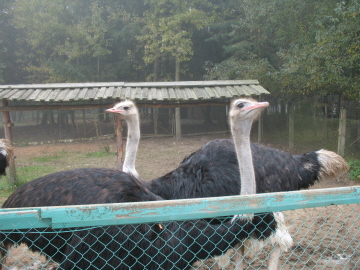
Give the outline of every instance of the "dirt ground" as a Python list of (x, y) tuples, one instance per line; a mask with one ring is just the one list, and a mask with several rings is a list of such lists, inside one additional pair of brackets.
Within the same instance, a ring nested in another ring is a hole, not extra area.
[[(294, 239), (294, 246), (287, 252), (283, 253), (280, 261), (281, 269), (360, 269), (360, 234), (359, 230), (360, 226), (359, 205), (347, 205), (343, 206), (336, 206), (298, 210), (284, 212), (289, 230)], [(181, 160), (207, 142), (215, 138), (228, 138), (229, 134), (223, 134), (185, 137), (180, 142), (171, 137), (141, 139), (137, 161), (137, 169), (142, 179), (151, 179), (164, 174), (177, 167)], [(45, 154), (49, 155), (58, 151), (66, 151), (69, 155), (73, 153), (98, 151), (104, 142), (110, 146), (112, 152), (116, 149), (115, 141), (109, 140), (77, 143), (50, 144), (20, 147), (16, 147), (17, 165), (26, 164), (27, 159)], [(37, 258), (35, 264), (33, 259), (25, 258), (21, 248), (13, 249), (7, 260), (7, 265), (12, 265), (19, 256), (26, 267), (19, 268), (11, 267), (7, 269), (51, 269), (55, 266), (43, 266), (44, 258)], [(80, 160), (75, 164), (64, 164), (64, 169), (69, 169), (75, 167), (101, 167), (116, 168), (116, 156), (113, 156), (114, 162), (94, 161), (90, 164), (84, 163)], [(341, 187), (355, 184), (345, 176), (331, 181), (317, 183), (313, 189)], [(262, 250), (253, 262), (249, 263), (252, 269), (259, 268), (266, 269), (265, 264), (261, 264), (262, 260), (267, 260), (266, 256), (269, 252), (269, 246), (266, 251)], [(208, 260), (198, 269), (209, 269), (214, 260)], [(235, 269), (232, 264), (225, 269)]]

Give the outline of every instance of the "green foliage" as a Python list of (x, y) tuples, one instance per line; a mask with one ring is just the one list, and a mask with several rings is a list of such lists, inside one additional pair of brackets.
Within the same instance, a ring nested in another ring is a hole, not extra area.
[[(132, 0), (115, 1), (109, 0), (15, 0), (0, 1), (0, 76), (5, 83), (39, 83), (62, 82), (166, 80), (174, 80), (174, 70), (178, 76), (181, 62), (181, 76), (200, 81), (207, 70), (206, 79), (258, 79), (262, 85), (273, 93), (288, 98), (301, 95), (328, 94), (340, 94), (355, 100), (360, 97), (360, 45), (358, 28), (360, 24), (360, 2), (355, 0), (344, 1), (332, 0), (276, 0), (272, 1), (254, 0), (228, 0), (224, 1), (202, 0)], [(205, 62), (213, 62), (216, 69), (203, 68)]]
[(110, 153), (110, 145), (108, 144), (102, 144), (101, 147), (105, 153)]
[[(212, 7), (209, 1), (201, 0), (172, 0), (168, 1), (148, 0), (144, 2), (150, 6), (142, 21), (143, 25), (143, 30), (141, 35), (136, 38), (144, 45), (144, 55), (143, 59), (146, 64), (154, 63), (160, 59), (176, 59), (179, 63), (190, 60), (194, 52), (192, 38), (194, 31), (198, 30), (210, 25), (214, 21), (214, 17), (211, 12)], [(155, 69), (154, 73), (158, 72)]]
[(321, 89), (322, 94), (330, 94), (332, 93), (341, 94), (353, 99), (358, 99), (360, 95), (359, 91), (360, 81), (360, 42), (358, 33), (358, 29), (360, 24), (360, 3), (357, 1), (347, 1), (333, 4), (331, 9), (324, 8), (317, 13), (315, 19), (310, 22), (311, 35), (304, 41), (295, 42), (288, 50), (284, 50), (281, 55), (285, 63), (282, 71), (284, 79), (287, 76), (300, 78), (301, 89), (305, 93), (312, 93), (317, 92)]
[(99, 151), (97, 151), (85, 154), (85, 157), (90, 158), (98, 158), (110, 156), (115, 154), (113, 153), (111, 153), (110, 150), (110, 145), (106, 143), (102, 143), (104, 144), (99, 145)]
[[(16, 28), (25, 30), (22, 39), (31, 53), (26, 52), (24, 47), (20, 53), (28, 56), (23, 61), (29, 76), (29, 82), (35, 83), (64, 82), (77, 82), (101, 80), (110, 76), (109, 72), (102, 68), (104, 62), (113, 62), (118, 45), (113, 37), (118, 32), (117, 28), (122, 26), (124, 21), (128, 15), (119, 3), (105, 0), (101, 1), (59, 0), (52, 1), (38, 0), (30, 1), (18, 0), (11, 12), (13, 17), (12, 23)], [(113, 77), (117, 75), (115, 70), (111, 75), (113, 81), (118, 80)], [(123, 49), (122, 54), (128, 55), (128, 51)], [(134, 47), (132, 43), (128, 46)]]
[(351, 159), (347, 161), (350, 167), (349, 174), (349, 178), (352, 180), (360, 180), (360, 160), (356, 159)]

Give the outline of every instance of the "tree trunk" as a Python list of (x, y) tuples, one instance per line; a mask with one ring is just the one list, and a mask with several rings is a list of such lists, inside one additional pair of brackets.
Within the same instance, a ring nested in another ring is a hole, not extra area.
[(342, 156), (344, 156), (345, 152), (345, 147), (346, 129), (346, 109), (342, 108), (341, 110), (340, 108), (339, 126), (339, 131), (338, 144), (338, 148), (337, 153)]
[(158, 79), (158, 74), (159, 64), (159, 60), (157, 57), (154, 62), (154, 76), (153, 80), (155, 83)]

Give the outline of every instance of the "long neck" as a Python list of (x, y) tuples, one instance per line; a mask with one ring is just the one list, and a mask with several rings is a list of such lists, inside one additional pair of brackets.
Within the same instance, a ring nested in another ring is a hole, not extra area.
[(123, 171), (131, 174), (137, 178), (139, 178), (139, 174), (137, 172), (135, 168), (135, 164), (136, 156), (140, 139), (140, 133), (139, 116), (135, 115), (128, 120), (127, 121), (128, 130), (127, 137), (126, 150), (124, 163), (123, 166)]
[(231, 128), (237, 156), (239, 166), (241, 181), (241, 190), (240, 195), (247, 195), (256, 193), (256, 185), (252, 154), (250, 143), (250, 136), (252, 121), (245, 121), (241, 123), (241, 126), (237, 126), (236, 123), (232, 123)]

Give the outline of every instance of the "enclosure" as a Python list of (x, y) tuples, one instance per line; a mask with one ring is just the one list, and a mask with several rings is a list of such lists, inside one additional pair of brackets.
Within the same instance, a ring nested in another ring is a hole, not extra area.
[[(50, 207), (31, 209), (1, 209), (1, 232), (6, 233), (23, 233), (31, 229), (36, 229), (31, 233), (41, 235), (55, 231), (66, 238), (67, 245), (77, 245), (71, 239), (81, 236), (84, 242), (90, 234), (92, 240), (83, 255), (86, 259), (92, 248), (96, 249), (96, 242), (107, 239), (103, 247), (106, 251), (108, 245), (116, 243), (117, 235), (108, 235), (104, 238), (102, 234), (91, 236), (95, 228), (102, 228), (104, 234), (111, 228), (117, 227), (120, 231), (127, 227), (123, 224), (135, 224), (128, 226), (128, 236), (142, 230), (140, 224), (146, 223), (149, 231), (156, 232), (157, 238), (161, 239), (166, 234), (172, 223), (181, 224), (189, 223), (195, 228), (200, 219), (239, 214), (259, 213), (271, 211), (283, 211), (290, 232), (294, 240), (294, 245), (281, 254), (280, 269), (357, 269), (360, 265), (359, 242), (359, 187), (349, 187), (347, 188), (326, 189), (281, 193), (199, 199), (117, 204), (57, 207)], [(44, 258), (35, 253), (25, 254), (26, 246), (20, 246), (15, 253), (9, 255), (5, 262), (1, 262), (9, 269), (53, 269), (57, 267), (54, 262), (46, 262)], [(246, 264), (253, 269), (266, 269), (266, 264), (271, 250), (275, 247), (269, 244), (257, 254), (246, 254)], [(122, 254), (118, 251), (108, 257), (109, 261), (103, 261), (100, 268), (93, 268), (91, 263), (98, 264), (98, 258), (88, 258), (88, 267), (81, 269), (114, 269), (114, 258), (118, 263), (131, 254)], [(161, 247), (147, 263), (140, 266), (135, 258), (134, 265), (125, 265), (122, 269), (139, 269), (156, 269), (151, 262), (159, 256), (173, 255)], [(210, 269), (214, 264), (214, 259), (210, 259), (194, 263), (193, 269)], [(155, 242), (150, 242), (148, 247), (140, 252), (145, 254)], [(198, 235), (187, 243), (191, 249), (192, 242), (196, 242)], [(179, 269), (175, 260), (171, 269)], [(104, 250), (100, 250), (99, 256), (104, 258)], [(230, 263), (225, 269), (234, 269)], [(181, 254), (177, 254), (176, 259), (181, 260)], [(209, 239), (210, 242), (216, 236), (212, 235)], [(176, 231), (168, 231), (176, 236)], [(211, 257), (211, 249), (206, 257)], [(44, 233), (42, 228), (48, 228)], [(214, 249), (218, 248), (214, 243)]]
[[(270, 106), (263, 114), (261, 123), (253, 126), (253, 140), (290, 150), (294, 153), (302, 153), (315, 148), (324, 148), (337, 152), (339, 145), (340, 113), (342, 107), (346, 112), (343, 137), (344, 143), (343, 148), (344, 152), (343, 156), (348, 159), (360, 159), (360, 109), (359, 102), (353, 101), (345, 102), (341, 105), (338, 97), (327, 98), (317, 97), (304, 98), (295, 102), (287, 102), (267, 94), (261, 98), (270, 102)], [(105, 112), (106, 104), (104, 108), (75, 110), (21, 111), (10, 112), (13, 125), (13, 140), (16, 145), (27, 145), (73, 141), (84, 141), (97, 138), (113, 138), (115, 134), (115, 125), (114, 118)], [(211, 134), (225, 134), (229, 132), (226, 116), (228, 107), (222, 104), (209, 106), (198, 104), (197, 106), (185, 107), (180, 108), (182, 132), (183, 136)], [(143, 138), (154, 137), (175, 136), (175, 108), (153, 108), (139, 102), (141, 122), (141, 132)], [(101, 107), (102, 101), (98, 101), (96, 105)], [(259, 126), (261, 131), (259, 136)]]
[[(1, 231), (6, 233), (37, 229), (32, 234), (42, 235), (42, 228), (61, 230), (58, 235), (65, 238), (67, 247), (77, 246), (76, 239), (90, 239), (95, 246), (115, 229), (134, 232), (148, 228), (148, 232), (157, 235), (153, 240), (162, 239), (163, 234), (172, 235), (173, 231), (167, 229), (174, 225), (197, 228), (204, 218), (213, 218), (218, 221), (220, 216), (278, 211), (283, 211), (286, 223), (295, 244), (281, 254), (280, 269), (355, 269), (359, 267), (359, 191), (357, 186), (332, 190), (317, 190), (266, 195), (243, 198), (239, 197), (167, 202), (114, 205), (28, 209), (19, 211), (1, 210)], [(79, 167), (102, 167), (115, 168), (115, 150), (114, 119), (99, 108), (94, 110), (33, 112), (12, 112), (12, 118), (15, 123), (13, 130), (17, 168), (21, 170), (33, 167), (39, 171), (40, 166), (49, 169), (46, 173)], [(142, 138), (137, 161), (140, 175), (146, 180), (163, 174), (176, 167), (182, 159), (210, 140), (230, 137), (226, 120), (227, 106), (222, 105), (210, 106), (198, 106), (181, 108), (181, 121), (184, 137), (180, 140), (175, 140), (174, 127), (174, 108), (156, 109), (140, 105)], [(302, 153), (323, 148), (338, 151), (340, 106), (329, 110), (330, 104), (317, 99), (309, 99), (291, 103), (269, 98), (271, 105), (265, 112), (259, 124), (254, 124), (252, 140), (295, 153)], [(13, 249), (3, 264), (9, 269), (53, 269), (57, 267), (56, 263), (46, 261), (44, 257), (27, 251), (27, 247), (22, 245)], [(347, 103), (345, 158), (358, 158), (358, 112), (357, 103)], [(265, 269), (273, 246), (269, 244), (252, 257), (249, 253), (245, 261), (252, 269)], [(217, 268), (210, 250), (206, 260), (190, 263), (194, 269)], [(156, 269), (151, 263), (159, 257), (165, 257), (160, 248), (146, 265), (129, 264), (123, 269)], [(356, 185), (351, 180), (338, 179), (333, 183), (320, 183), (315, 188)], [(114, 269), (112, 261), (103, 263), (100, 269)], [(96, 160), (91, 154), (100, 151), (106, 153)], [(113, 257), (116, 263), (124, 254), (115, 252)], [(104, 234), (92, 236), (93, 230), (101, 229)], [(116, 243), (119, 239), (106, 237), (109, 242)], [(86, 156), (79, 153), (80, 148), (85, 149)], [(225, 269), (235, 269), (231, 262)], [(175, 265), (164, 269), (181, 269)], [(225, 219), (222, 224), (231, 228)], [(146, 248), (137, 255), (146, 254)], [(199, 231), (199, 236), (208, 230)], [(153, 119), (155, 115), (159, 118), (157, 122)], [(186, 243), (190, 249), (191, 241)], [(203, 250), (201, 245), (196, 250)]]

